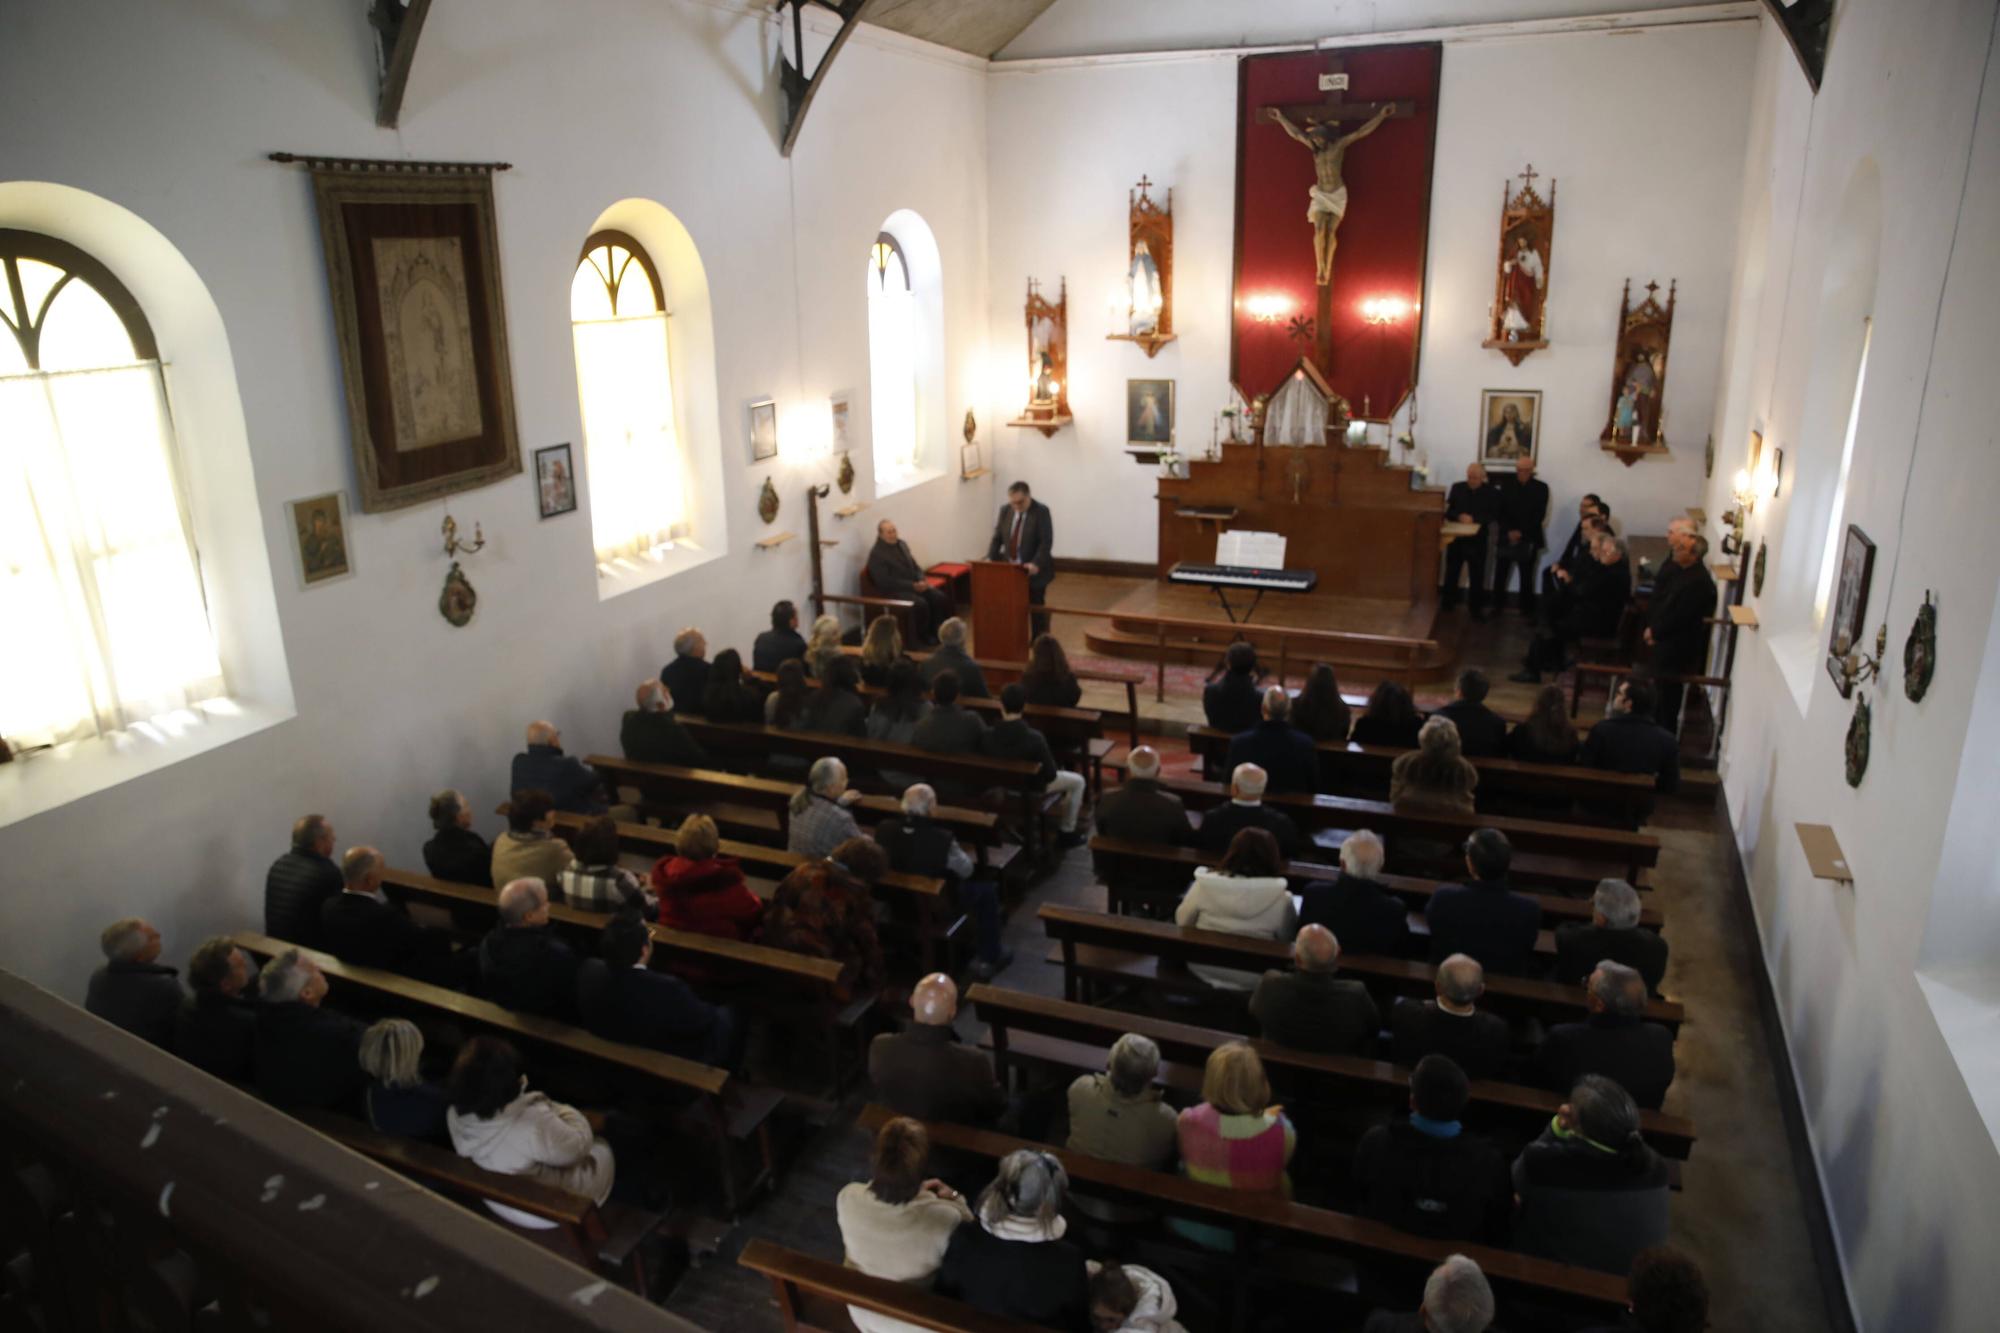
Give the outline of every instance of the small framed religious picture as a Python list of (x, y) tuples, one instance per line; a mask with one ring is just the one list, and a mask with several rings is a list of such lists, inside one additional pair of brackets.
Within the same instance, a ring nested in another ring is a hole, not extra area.
[(1535, 459), (1539, 432), (1539, 411), (1543, 392), (1535, 390), (1489, 389), (1482, 392), (1479, 458), (1484, 463), (1499, 463), (1507, 465), (1522, 457)]
[(302, 582), (308, 588), (348, 576), (354, 571), (345, 530), (347, 507), (344, 492), (333, 492), (288, 502), (286, 508), (298, 558)]
[(573, 512), (577, 507), (571, 444), (564, 443), (534, 450), (534, 458), (540, 518), (545, 519)]
[(1175, 381), (1162, 379), (1132, 379), (1127, 382), (1127, 421), (1128, 445), (1171, 446), (1174, 440), (1174, 403)]
[(971, 479), (984, 474), (981, 458), (981, 448), (978, 442), (970, 441), (961, 446), (961, 479)]
[(749, 407), (749, 431), (752, 463), (770, 460), (778, 455), (778, 427), (775, 401), (769, 398), (762, 398), (752, 402)]
[(851, 412), (851, 400), (849, 394), (838, 394), (829, 399), (832, 429), (832, 451), (836, 454), (847, 454), (851, 448), (850, 422)]
[(1827, 670), (1844, 698), (1850, 696), (1853, 687), (1840, 662), (1847, 653), (1862, 651), (1863, 626), (1869, 597), (1876, 546), (1857, 525), (1849, 524), (1846, 531), (1840, 553), (1833, 605), (1828, 619)]

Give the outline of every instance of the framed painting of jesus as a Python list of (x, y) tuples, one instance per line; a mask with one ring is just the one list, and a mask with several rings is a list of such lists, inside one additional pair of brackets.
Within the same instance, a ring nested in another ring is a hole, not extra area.
[(521, 472), (490, 180), (485, 172), (447, 172), (417, 176), (378, 171), (321, 169), (313, 178), (346, 393), (350, 434), (363, 513), (397, 509), (484, 485)]

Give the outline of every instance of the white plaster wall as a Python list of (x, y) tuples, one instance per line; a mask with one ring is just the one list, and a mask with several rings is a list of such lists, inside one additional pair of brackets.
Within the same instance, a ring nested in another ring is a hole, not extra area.
[[(1549, 34), (1446, 42), (1443, 54), (1418, 393), (1418, 442), (1440, 483), (1455, 479), (1476, 455), (1481, 390), (1519, 387), (1543, 390), (1541, 468), (1553, 491), (1552, 541), (1564, 540), (1581, 493), (1602, 493), (1630, 533), (1656, 532), (1701, 494), (1703, 448), (1717, 387), (1730, 284), (1757, 25), (1740, 21), (1616, 33)], [(1201, 451), (1227, 394), (1234, 225), (1236, 57), (1162, 57), (1151, 61), (993, 69), (988, 127), (993, 209), (991, 256), (993, 382), (1014, 394), (997, 408), (1018, 410), (1025, 349), (1021, 304), (1025, 277), (1070, 278), (1070, 400), (1078, 423), (1049, 441), (1034, 431), (1008, 431), (1000, 457), (1056, 509), (1058, 555), (1151, 562), (1157, 550), (1153, 474), (1123, 454), (1125, 379), (1175, 378), (1182, 449)], [(1625, 279), (1680, 282), (1666, 401), (1672, 456), (1626, 468), (1597, 445), (1608, 405), (1620, 289)], [(1502, 182), (1529, 162), (1558, 185), (1549, 322), (1552, 345), (1516, 367), (1482, 347), (1493, 288)], [(1175, 191), (1175, 341), (1150, 362), (1133, 344), (1107, 342), (1108, 306), (1125, 258), (1125, 189), (1143, 173)]]
[[(1741, 361), (1717, 422), (1718, 460), (1706, 507), (1719, 515), (1754, 425), (1786, 453), (1784, 489), (1751, 517), (1750, 543), (1767, 536), (1775, 563), (1790, 525), (1856, 522), (1879, 544), (1866, 635), (1887, 621), (1892, 662), (1887, 681), (1862, 687), (1874, 706), (1872, 763), (1858, 791), (1843, 782), (1842, 744), (1851, 712), (1813, 657), (1797, 698), (1766, 635), (1745, 634), (1737, 654), (1725, 758), (1726, 795), (1743, 850), (1758, 924), (1859, 1319), (1871, 1330), (1989, 1328), (2000, 1285), (1991, 1257), (2000, 1231), (2000, 1159), (1988, 1128), (2000, 1083), (1995, 1056), (1991, 756), (1994, 734), (1992, 640), (2000, 541), (1989, 512), (2000, 469), (1991, 403), (1992, 347), (2000, 337), (2000, 75), (1992, 0), (1851, 0), (1838, 8), (1825, 83), (1813, 99), (1780, 35), (1767, 25), (1759, 46), (1740, 235), (1763, 252), (1738, 257), (1739, 280), (1762, 293), (1740, 303), (1732, 336)], [(1879, 170), (1884, 211), (1870, 358), (1844, 514), (1827, 515), (1842, 433), (1806, 428), (1822, 290), (1849, 181)], [(1918, 705), (1902, 697), (1901, 645), (1927, 588), (1941, 604), (1940, 664), (1929, 696)], [(1792, 825), (1801, 821), (1832, 824), (1856, 873), (1852, 889), (1810, 879)], [(1774, 566), (1758, 607), (1765, 620), (1797, 616), (1787, 586)], [(1939, 939), (1939, 923), (1974, 926), (1954, 941)], [(1921, 968), (1950, 974), (1943, 991)]]
[[(345, 844), (376, 841), (399, 863), (417, 863), (428, 791), (459, 783), (483, 812), (497, 804), (525, 722), (551, 717), (574, 752), (611, 748), (634, 683), (660, 668), (679, 625), (701, 623), (716, 646), (748, 643), (774, 600), (808, 591), (803, 488), (834, 473), (832, 460), (748, 466), (743, 405), (766, 393), (794, 412), (856, 389), (855, 431), (866, 441), (866, 333), (859, 271), (882, 219), (901, 206), (919, 211), (936, 234), (943, 262), (951, 402), (969, 402), (986, 327), (985, 78), (981, 63), (871, 30), (849, 44), (789, 163), (776, 150), (775, 30), (740, 6), (676, 0), (517, 1), (436, 7), (424, 34), (398, 133), (374, 128), (375, 60), (360, 6), (222, 0), (167, 6), (131, 0), (9, 5), (0, 59), (0, 179), (53, 181), (104, 196), (152, 224), (192, 263), (219, 307), (243, 395), (259, 514), (278, 577), (277, 608), (296, 695), (297, 719), (0, 831), (0, 965), (78, 997), (104, 921), (136, 908), (154, 918), (179, 959), (206, 933), (259, 920), (263, 872), (298, 813), (324, 809)], [(454, 631), (438, 617), (440, 503), (351, 520), (356, 576), (309, 592), (298, 588), (283, 522), (285, 500), (354, 484), (319, 236), (305, 174), (263, 160), (271, 150), (514, 162), (495, 186), (521, 450), (581, 439), (566, 293), (579, 246), (602, 209), (626, 197), (652, 198), (676, 213), (698, 244), (714, 296), (725, 504), (733, 548), (725, 559), (600, 604), (595, 592), (588, 513), (539, 522), (527, 474), (449, 501), (463, 530), (482, 522), (489, 545), (464, 563), (482, 601), (471, 626)], [(896, 497), (890, 509), (921, 554), (959, 554), (992, 515), (991, 483), (962, 484), (953, 475)], [(847, 591), (867, 523), (830, 519), (829, 583)], [(785, 509), (769, 530), (753, 514), (765, 473), (777, 475)], [(753, 538), (786, 528), (801, 536), (773, 553), (751, 550)], [(868, 450), (858, 447), (858, 497), (872, 494)]]

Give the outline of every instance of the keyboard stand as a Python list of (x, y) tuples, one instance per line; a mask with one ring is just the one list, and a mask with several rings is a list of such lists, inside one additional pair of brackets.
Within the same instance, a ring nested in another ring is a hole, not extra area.
[(1260, 587), (1253, 590), (1252, 600), (1240, 619), (1235, 614), (1226, 589), (1222, 584), (1210, 585), (1231, 624), (1247, 624), (1250, 620), (1261, 601), (1266, 589)]

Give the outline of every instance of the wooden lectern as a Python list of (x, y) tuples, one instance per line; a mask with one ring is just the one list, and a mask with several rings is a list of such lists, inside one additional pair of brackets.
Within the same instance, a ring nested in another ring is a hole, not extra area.
[(1029, 580), (1024, 566), (1002, 561), (971, 561), (971, 597), (976, 656), (983, 659), (1016, 662), (1026, 661), (1031, 640)]

